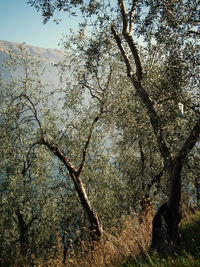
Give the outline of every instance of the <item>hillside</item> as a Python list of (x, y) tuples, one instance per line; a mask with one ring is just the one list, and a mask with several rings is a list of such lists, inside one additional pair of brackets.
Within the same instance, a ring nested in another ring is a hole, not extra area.
[[(42, 48), (31, 46), (26, 45), (27, 50), (29, 51), (31, 55), (33, 55), (37, 54), (42, 59), (46, 61), (55, 63), (62, 59), (64, 55), (63, 51), (56, 49)], [(9, 49), (15, 51), (17, 51), (19, 44), (14, 42), (11, 42), (0, 40), (0, 49), (1, 55), (3, 54), (7, 53), (5, 51)], [(2, 55), (0, 58), (1, 61)]]
[[(25, 45), (25, 46), (27, 50), (32, 56), (36, 55), (39, 56), (45, 67), (45, 72), (41, 74), (43, 82), (47, 83), (50, 85), (56, 86), (57, 85), (59, 80), (58, 69), (54, 67), (54, 63), (55, 64), (62, 60), (64, 56), (64, 52), (60, 50), (54, 49), (42, 48), (30, 46)], [(7, 50), (11, 50), (15, 53), (16, 53), (20, 44), (12, 42), (4, 41), (0, 40), (0, 72), (4, 63), (4, 59), (8, 56), (8, 54)], [(8, 81), (10, 76), (10, 75), (6, 72), (5, 76)], [(21, 73), (19, 68), (16, 71), (16, 76)]]
[(80, 260), (79, 256), (74, 258), (73, 254), (68, 256), (68, 260), (66, 266), (110, 266), (114, 267), (118, 266), (123, 267), (146, 267), (150, 266), (157, 267), (174, 266), (179, 267), (188, 266), (186, 267), (200, 266), (200, 211), (197, 210), (194, 212), (189, 211), (184, 214), (180, 227), (181, 243), (174, 255), (165, 255), (159, 256), (155, 253), (150, 252), (148, 248), (150, 237), (149, 226), (145, 225), (140, 226), (139, 234), (137, 231), (138, 227), (136, 221), (128, 219), (125, 224), (122, 232), (117, 236), (117, 239), (113, 239), (108, 241), (91, 256), (88, 257), (88, 251), (85, 255), (85, 262), (82, 254)]

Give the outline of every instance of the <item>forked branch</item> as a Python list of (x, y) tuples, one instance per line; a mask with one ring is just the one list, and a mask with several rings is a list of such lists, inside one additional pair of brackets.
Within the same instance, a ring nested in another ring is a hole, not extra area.
[(138, 51), (134, 43), (132, 36), (133, 22), (133, 18), (134, 12), (136, 8), (136, 1), (133, 1), (132, 7), (129, 16), (130, 16), (129, 23), (129, 31), (128, 28), (128, 23), (127, 16), (125, 8), (125, 5), (123, 0), (119, 0), (118, 3), (119, 3), (122, 17), (123, 24), (123, 28), (122, 33), (130, 49), (134, 59), (136, 67), (136, 72), (138, 81), (141, 81), (142, 77), (142, 67), (141, 62)]
[(75, 167), (62, 151), (59, 149), (57, 145), (50, 144), (49, 142), (42, 137), (40, 141), (40, 145), (41, 144), (45, 146), (56, 156), (62, 161), (67, 168), (70, 174), (72, 173), (76, 173), (77, 171), (77, 169)]
[(122, 45), (122, 42), (120, 37), (116, 30), (114, 25), (111, 26), (111, 30), (118, 47), (125, 62), (127, 70), (127, 76), (130, 78), (135, 89), (142, 101), (145, 105), (147, 109), (156, 138), (158, 143), (159, 149), (163, 157), (166, 161), (171, 160), (171, 155), (169, 145), (165, 139), (163, 132), (160, 118), (154, 106), (154, 104), (147, 92), (143, 87), (141, 83), (142, 75), (142, 68), (141, 63), (137, 49), (133, 41), (132, 37), (127, 30), (127, 20), (125, 19), (126, 15), (125, 6), (123, 0), (119, 0), (120, 8), (123, 21), (124, 25), (123, 26), (123, 35), (131, 51), (135, 62), (136, 68), (137, 80), (133, 75), (130, 61)]
[(130, 62), (127, 55), (126, 54), (121, 42), (121, 40), (116, 30), (114, 25), (112, 25), (111, 28), (112, 33), (114, 37), (118, 47), (125, 62), (127, 71), (127, 76), (130, 77), (133, 75), (133, 74)]

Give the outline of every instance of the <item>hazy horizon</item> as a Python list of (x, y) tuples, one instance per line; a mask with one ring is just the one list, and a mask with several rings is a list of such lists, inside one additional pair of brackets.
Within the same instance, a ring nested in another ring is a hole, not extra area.
[(37, 10), (29, 4), (27, 4), (25, 0), (8, 0), (4, 1), (0, 1), (0, 24), (1, 28), (0, 35), (0, 40), (5, 40), (5, 41), (21, 43), (25, 42), (26, 45), (44, 48), (60, 49), (58, 45), (64, 34), (69, 33), (70, 28), (78, 27), (78, 23), (81, 21), (79, 17), (71, 17), (65, 12), (57, 12), (54, 17), (62, 20), (59, 24), (53, 23), (53, 18), (47, 23), (43, 25), (43, 20), (41, 12), (37, 12)]

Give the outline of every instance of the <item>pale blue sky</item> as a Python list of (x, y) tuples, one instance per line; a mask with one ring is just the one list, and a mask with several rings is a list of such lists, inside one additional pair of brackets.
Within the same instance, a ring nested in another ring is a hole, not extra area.
[(21, 43), (24, 42), (28, 45), (41, 47), (48, 48), (59, 48), (58, 44), (64, 33), (68, 32), (71, 27), (77, 26), (79, 21), (78, 17), (71, 17), (66, 13), (55, 13), (55, 17), (62, 18), (62, 22), (58, 25), (51, 19), (45, 26), (42, 22), (41, 12), (37, 12), (35, 8), (30, 5), (26, 3), (26, 0), (0, 0), (0, 40), (2, 40)]

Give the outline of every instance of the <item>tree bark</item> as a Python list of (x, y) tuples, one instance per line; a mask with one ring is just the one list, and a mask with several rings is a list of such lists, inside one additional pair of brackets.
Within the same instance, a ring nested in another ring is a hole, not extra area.
[(20, 246), (20, 252), (23, 258), (25, 258), (27, 254), (28, 248), (28, 228), (29, 228), (27, 224), (25, 222), (23, 217), (23, 213), (22, 215), (19, 209), (17, 209), (16, 213), (18, 220), (19, 232), (20, 238), (19, 236)]
[(100, 241), (101, 238), (103, 233), (103, 230), (101, 222), (94, 208), (93, 209), (86, 193), (84, 185), (79, 175), (73, 174), (71, 173), (70, 175), (72, 178), (73, 179), (76, 191), (77, 192), (81, 203), (88, 217), (88, 218), (90, 225), (90, 238), (92, 242), (96, 242)]
[(181, 172), (183, 165), (183, 160), (175, 158), (170, 164), (167, 169), (170, 177), (169, 192), (168, 201), (163, 204), (158, 210), (154, 217), (153, 222), (152, 239), (151, 248), (156, 250), (159, 252), (173, 252), (179, 243), (180, 237), (178, 231), (178, 226), (181, 219), (180, 207), (181, 195)]

